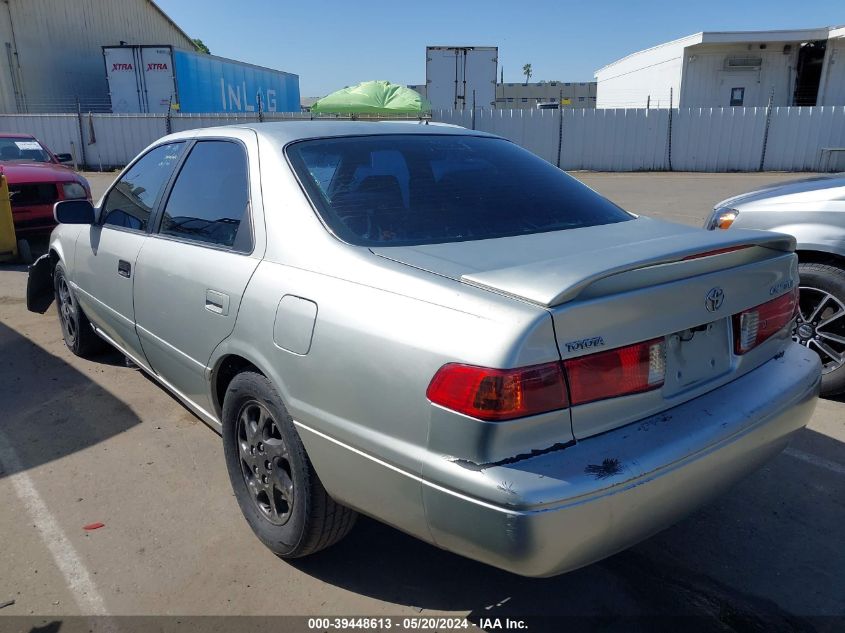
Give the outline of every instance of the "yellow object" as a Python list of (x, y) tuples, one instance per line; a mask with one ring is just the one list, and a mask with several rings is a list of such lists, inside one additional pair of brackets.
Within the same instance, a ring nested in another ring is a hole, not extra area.
[(562, 99), (561, 100), (561, 104), (564, 105), (571, 105), (572, 102), (570, 98), (564, 98)]
[(7, 179), (4, 174), (0, 174), (0, 262), (13, 260), (17, 259), (18, 254), (16, 238), (11, 207), (10, 196)]

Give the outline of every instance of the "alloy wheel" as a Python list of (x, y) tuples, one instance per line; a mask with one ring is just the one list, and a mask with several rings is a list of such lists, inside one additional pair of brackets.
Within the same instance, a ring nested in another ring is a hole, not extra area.
[(66, 280), (63, 276), (59, 278), (58, 291), (58, 307), (61, 325), (66, 338), (71, 345), (74, 343), (78, 334), (78, 325), (76, 321), (76, 308), (74, 298), (67, 284)]
[(822, 360), (824, 374), (832, 372), (845, 365), (845, 317), (845, 303), (831, 293), (816, 288), (800, 286), (799, 312), (792, 335), (793, 340), (817, 352)]
[(248, 402), (242, 407), (238, 416), (237, 429), (237, 440), (242, 474), (253, 501), (259, 511), (267, 520), (276, 525), (284, 525), (291, 517), (295, 496), (295, 492), (288, 449), (278, 424), (267, 408), (262, 404), (254, 400)]

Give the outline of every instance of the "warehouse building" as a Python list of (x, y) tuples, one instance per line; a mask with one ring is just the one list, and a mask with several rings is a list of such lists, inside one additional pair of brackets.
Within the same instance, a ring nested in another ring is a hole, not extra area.
[[(577, 82), (541, 81), (532, 83), (497, 83), (495, 107), (499, 109), (531, 109), (539, 107), (549, 107), (559, 103), (561, 108), (596, 108), (596, 82)], [(409, 85), (408, 87), (426, 97), (426, 85)]]
[(534, 83), (498, 83), (496, 87), (496, 107), (506, 109), (518, 109), (544, 107), (540, 104), (554, 105), (559, 103), (561, 108), (596, 108), (596, 92), (597, 84), (593, 82), (577, 82), (541, 81)]
[(0, 108), (4, 112), (50, 112), (75, 110), (78, 99), (83, 110), (110, 111), (110, 100), (102, 49), (104, 45), (151, 43), (195, 51), (193, 40), (183, 31), (151, 0), (4, 0), (0, 5), (0, 41), (3, 49), (0, 53)]
[(631, 54), (596, 71), (597, 89), (597, 108), (670, 107), (692, 107), (766, 106), (771, 98), (774, 106), (845, 105), (845, 27), (824, 27), (820, 28), (782, 31), (702, 32)]

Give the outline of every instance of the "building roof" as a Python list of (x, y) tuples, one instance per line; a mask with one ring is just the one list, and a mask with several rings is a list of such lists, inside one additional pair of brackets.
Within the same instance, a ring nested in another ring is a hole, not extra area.
[(191, 43), (195, 50), (198, 50), (196, 46), (193, 42), (193, 38), (189, 35), (171, 18), (158, 5), (152, 0), (147, 0), (148, 3), (168, 22)]
[(632, 53), (602, 67), (595, 71), (596, 75), (626, 60), (644, 53), (661, 49), (682, 48), (703, 44), (796, 42), (819, 40), (845, 35), (845, 27), (829, 26), (805, 29), (756, 31), (719, 31), (699, 32)]

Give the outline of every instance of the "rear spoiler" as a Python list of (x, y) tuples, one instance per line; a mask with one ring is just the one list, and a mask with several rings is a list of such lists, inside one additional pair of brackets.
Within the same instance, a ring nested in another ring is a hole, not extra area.
[(554, 258), (522, 265), (463, 274), (460, 280), (466, 284), (524, 299), (545, 307), (551, 307), (573, 300), (586, 288), (600, 280), (625, 272), (702, 257), (715, 256), (747, 247), (757, 246), (783, 253), (794, 252), (797, 243), (793, 236), (765, 231), (739, 229), (727, 232), (703, 230), (654, 238), (595, 250), (591, 255), (580, 254)]

